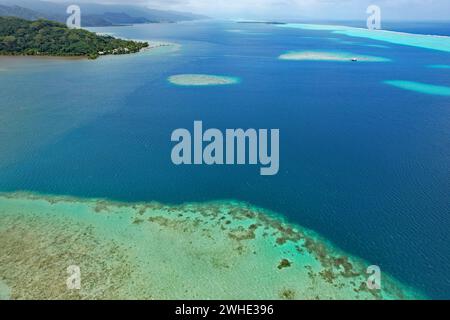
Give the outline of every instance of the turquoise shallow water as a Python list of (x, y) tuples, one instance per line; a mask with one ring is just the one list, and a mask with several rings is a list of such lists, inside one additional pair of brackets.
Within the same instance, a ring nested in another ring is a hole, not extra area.
[(398, 32), (382, 30), (370, 30), (362, 28), (350, 27), (335, 25), (300, 24), (287, 24), (280, 27), (304, 29), (307, 30), (330, 31), (336, 34), (342, 34), (351, 37), (364, 38), (402, 45), (410, 46), (447, 52), (450, 52), (450, 37), (446, 36), (438, 36)]
[[(379, 266), (405, 283), (422, 290), (431, 297), (450, 297), (449, 251), (450, 173), (450, 102), (449, 97), (400, 89), (383, 83), (393, 79), (449, 87), (450, 80), (446, 71), (425, 66), (448, 64), (449, 56), (447, 52), (330, 32), (326, 30), (306, 30), (265, 25), (245, 25), (226, 22), (203, 22), (97, 29), (133, 39), (149, 39), (179, 43), (179, 48), (164, 48), (134, 56), (106, 57), (95, 61), (16, 58), (0, 58), (0, 122), (0, 191), (26, 190), (50, 194), (113, 199), (124, 201), (159, 201), (165, 203), (196, 202), (235, 199), (282, 214), (289, 220), (316, 231), (344, 250)], [(260, 177), (259, 167), (245, 166), (239, 167), (173, 166), (170, 160), (172, 130), (179, 128), (192, 128), (194, 120), (202, 120), (205, 127), (228, 128), (279, 128), (281, 133), (280, 173), (273, 177)], [(351, 63), (307, 61), (279, 61), (278, 56), (289, 51), (340, 51), (389, 59), (388, 63)], [(243, 82), (232, 86), (182, 87), (172, 85), (167, 80), (171, 75), (193, 73), (239, 77)]]
[(391, 80), (389, 81), (385, 81), (386, 84), (394, 86), (403, 89), (431, 95), (450, 96), (450, 87), (433, 85), (422, 83), (410, 81)]
[(450, 69), (450, 65), (430, 65), (429, 67), (431, 68), (442, 69)]
[[(367, 262), (344, 253), (313, 232), (284, 222), (283, 217), (245, 203), (227, 201), (169, 206), (154, 202), (122, 203), (105, 200), (9, 193), (0, 195), (0, 233), (2, 237), (0, 293), (4, 296), (10, 292), (12, 299), (231, 299), (300, 299), (304, 300), (321, 299), (343, 300), (364, 299), (424, 299), (423, 295), (384, 274), (382, 290), (373, 290), (367, 287)], [(71, 291), (66, 288), (66, 274), (61, 271), (74, 264), (80, 267), (83, 276), (80, 290)]]

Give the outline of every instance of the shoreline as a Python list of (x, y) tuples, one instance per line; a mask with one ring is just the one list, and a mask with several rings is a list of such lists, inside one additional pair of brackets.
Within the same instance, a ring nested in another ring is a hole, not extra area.
[[(167, 205), (156, 202), (127, 203), (103, 199), (86, 199), (67, 196), (42, 195), (34, 193), (20, 192), (16, 193), (0, 193), (0, 237), (13, 258), (0, 255), (0, 277), (12, 286), (14, 298), (40, 298), (40, 291), (28, 292), (15, 282), (30, 281), (27, 277), (58, 278), (50, 271), (34, 270), (35, 262), (27, 264), (30, 254), (39, 260), (47, 261), (49, 255), (31, 248), (36, 242), (64, 261), (67, 253), (92, 246), (91, 250), (101, 250), (96, 257), (98, 263), (112, 265), (110, 282), (117, 286), (116, 290), (96, 294), (89, 290), (68, 298), (100, 298), (129, 296), (136, 298), (177, 299), (186, 298), (293, 299), (425, 299), (425, 296), (383, 273), (383, 291), (373, 291), (364, 286), (366, 277), (364, 271), (370, 264), (362, 259), (346, 254), (323, 237), (312, 231), (286, 221), (282, 215), (241, 202), (231, 200)], [(141, 288), (133, 282), (135, 276), (143, 277), (143, 283), (152, 283), (152, 289)], [(157, 281), (150, 275), (168, 271), (167, 277)], [(91, 278), (88, 285), (92, 289), (100, 285), (100, 279)], [(90, 274), (95, 266), (83, 260), (84, 267)], [(65, 298), (67, 293), (60, 282), (57, 292)], [(105, 255), (104, 248), (115, 247), (113, 256)], [(24, 257), (18, 247), (23, 245), (30, 247)], [(24, 231), (30, 239), (22, 244), (21, 235)], [(124, 266), (133, 266), (131, 271), (122, 275)], [(188, 294), (184, 293), (183, 286), (194, 286)], [(250, 281), (253, 276), (262, 276), (259, 282)], [(209, 279), (223, 290), (204, 282)], [(52, 272), (65, 272), (62, 266)], [(12, 261), (26, 261), (18, 266)], [(76, 238), (76, 242), (60, 240)], [(89, 237), (80, 236), (86, 231)], [(132, 257), (126, 257), (129, 252), (133, 252)], [(172, 284), (174, 275), (178, 282)], [(79, 263), (79, 258), (70, 261)], [(197, 280), (191, 283), (192, 277)]]
[[(103, 57), (119, 56), (123, 56), (136, 55), (144, 52), (166, 47), (174, 46), (178, 45), (174, 43), (158, 42), (153, 42), (146, 40), (138, 40), (141, 42), (146, 42), (148, 45), (148, 47), (142, 48), (136, 52), (132, 52), (124, 54), (105, 54), (99, 55), (95, 58), (91, 58), (87, 55), (51, 55), (47, 54), (39, 55), (15, 54), (0, 54), (0, 58), (32, 58), (54, 60), (66, 60), (70, 61), (89, 60), (95, 61)], [(131, 41), (137, 41), (136, 39)]]

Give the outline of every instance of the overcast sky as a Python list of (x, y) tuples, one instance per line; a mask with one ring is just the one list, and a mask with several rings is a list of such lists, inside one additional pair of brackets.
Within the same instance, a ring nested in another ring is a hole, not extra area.
[[(112, 3), (145, 5), (151, 8), (193, 12), (219, 18), (236, 18), (251, 19), (262, 18), (269, 19), (282, 18), (301, 19), (305, 18), (320, 19), (365, 19), (367, 16), (365, 10), (371, 4), (380, 5), (384, 19), (438, 20), (445, 20), (450, 21), (450, 0), (77, 0), (72, 2), (92, 2), (108, 4)], [(51, 0), (55, 1), (68, 1), (66, 0)]]

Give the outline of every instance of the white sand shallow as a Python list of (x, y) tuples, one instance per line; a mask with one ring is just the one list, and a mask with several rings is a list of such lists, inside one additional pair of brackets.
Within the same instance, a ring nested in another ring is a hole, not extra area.
[(351, 61), (370, 62), (386, 62), (390, 60), (385, 58), (380, 57), (361, 55), (345, 52), (337, 52), (315, 51), (291, 51), (286, 53), (279, 56), (279, 59), (283, 60), (304, 61), (328, 61), (347, 62)]
[(240, 82), (239, 78), (227, 76), (214, 75), (200, 74), (181, 74), (179, 75), (174, 75), (169, 77), (168, 80), (170, 83), (181, 86), (210, 86), (225, 85), (229, 85), (236, 84)]

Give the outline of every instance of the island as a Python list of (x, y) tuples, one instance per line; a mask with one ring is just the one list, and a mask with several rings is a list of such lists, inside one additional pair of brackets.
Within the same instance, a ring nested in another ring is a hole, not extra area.
[[(208, 17), (201, 15), (185, 12), (165, 10), (159, 10), (151, 9), (141, 5), (126, 4), (126, 1), (118, 5), (112, 4), (88, 3), (91, 1), (85, 1), (82, 5), (82, 27), (108, 27), (141, 24), (177, 23), (177, 22), (207, 19)], [(0, 0), (0, 16), (10, 16), (30, 20), (46, 19), (63, 23), (65, 23), (68, 17), (66, 12), (68, 3), (53, 1), (31, 0)]]
[(113, 55), (135, 53), (150, 46), (147, 42), (139, 42), (135, 41), (118, 39), (107, 35), (101, 35), (82, 29), (69, 29), (66, 25), (56, 22), (42, 19), (35, 21), (30, 21), (13, 17), (0, 17), (0, 55), (50, 56), (71, 57), (86, 57), (91, 59), (95, 59), (102, 55)]

